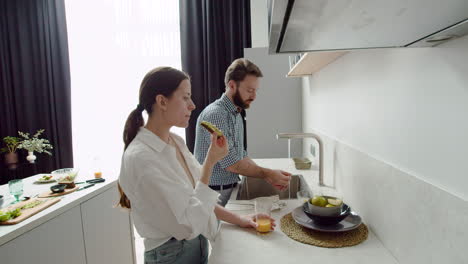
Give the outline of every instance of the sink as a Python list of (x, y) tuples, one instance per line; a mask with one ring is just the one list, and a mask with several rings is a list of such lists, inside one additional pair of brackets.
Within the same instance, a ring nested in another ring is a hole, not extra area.
[(311, 194), (310, 189), (302, 175), (292, 175), (289, 186), (286, 190), (280, 191), (276, 189), (271, 185), (267, 182), (262, 179), (250, 177), (243, 177), (241, 182), (236, 196), (236, 200), (250, 200), (259, 197), (278, 195), (280, 200), (291, 199), (297, 199), (297, 192), (301, 190), (307, 190)]

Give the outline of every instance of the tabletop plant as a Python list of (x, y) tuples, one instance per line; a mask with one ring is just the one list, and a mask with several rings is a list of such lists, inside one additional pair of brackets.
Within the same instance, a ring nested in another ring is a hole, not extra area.
[(39, 138), (39, 137), (44, 131), (44, 129), (39, 129), (31, 138), (29, 133), (25, 133), (18, 130), (18, 134), (23, 138), (19, 145), (16, 147), (19, 149), (24, 149), (28, 151), (29, 152), (48, 153), (46, 154), (52, 155), (52, 154), (49, 150), (53, 149), (53, 147), (47, 139), (43, 138)]
[(21, 143), (21, 139), (17, 137), (9, 136), (3, 138), (3, 141), (5, 145), (6, 146), (2, 148), (1, 147), (0, 152), (12, 153), (15, 153), (19, 144)]

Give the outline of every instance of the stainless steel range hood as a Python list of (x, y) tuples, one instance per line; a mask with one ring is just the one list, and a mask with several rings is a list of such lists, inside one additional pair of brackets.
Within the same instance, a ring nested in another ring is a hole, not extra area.
[(468, 34), (468, 0), (329, 0), (269, 0), (270, 37), (269, 49), (270, 53), (292, 53), (312, 51), (363, 49), (372, 48), (385, 48), (433, 46), (450, 39)]

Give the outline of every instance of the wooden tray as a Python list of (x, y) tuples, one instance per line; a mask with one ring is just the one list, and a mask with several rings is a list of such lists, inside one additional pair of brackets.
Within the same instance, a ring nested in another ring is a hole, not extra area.
[(64, 192), (58, 193), (54, 193), (51, 191), (50, 190), (41, 194), (38, 196), (39, 198), (54, 197), (60, 196), (71, 193), (75, 191), (79, 188), (79, 186), (75, 186), (74, 188), (69, 189), (65, 189)]
[(21, 215), (13, 219), (7, 220), (9, 221), (0, 222), (0, 225), (13, 225), (19, 223), (28, 218), (47, 208), (61, 200), (60, 198), (47, 199), (41, 198), (33, 198), (26, 201), (23, 201), (9, 206), (5, 208), (2, 208), (2, 211), (9, 211), (23, 206), (29, 203), (34, 202), (39, 200), (44, 202), (32, 208), (24, 209), (21, 210)]

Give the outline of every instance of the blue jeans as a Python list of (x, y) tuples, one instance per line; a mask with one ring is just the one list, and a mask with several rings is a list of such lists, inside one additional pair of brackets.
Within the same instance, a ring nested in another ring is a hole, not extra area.
[(200, 235), (198, 237), (191, 240), (183, 240), (179, 241), (173, 238), (162, 245), (154, 249), (148, 251), (144, 253), (144, 260), (145, 264), (165, 263), (182, 264), (196, 264), (194, 263), (206, 264), (208, 260), (208, 242), (206, 238)]

